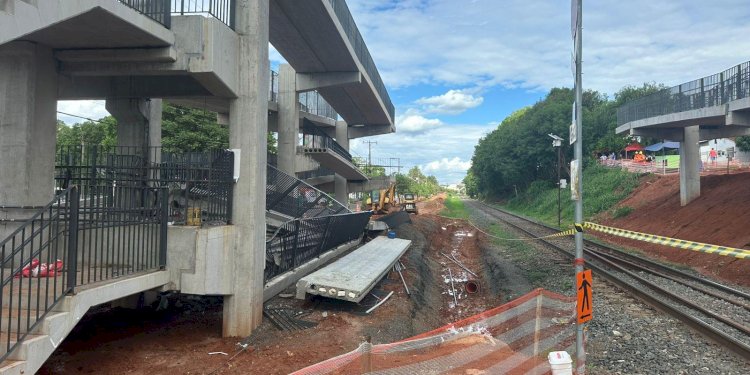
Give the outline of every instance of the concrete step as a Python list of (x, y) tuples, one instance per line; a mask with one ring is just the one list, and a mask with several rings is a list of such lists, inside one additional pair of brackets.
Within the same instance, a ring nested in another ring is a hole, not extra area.
[[(43, 340), (48, 339), (48, 335), (28, 334), (15, 350), (11, 354), (8, 358), (14, 360), (22, 361), (26, 359), (26, 356), (29, 352), (29, 345), (33, 346), (38, 344), (37, 340)], [(18, 342), (18, 335), (15, 333), (9, 333), (2, 331), (4, 332), (0, 332), (0, 356), (5, 355), (8, 351), (8, 347), (11, 347)]]
[(25, 374), (25, 361), (9, 360), (4, 360), (0, 365), (0, 375), (20, 375)]
[(19, 310), (15, 309), (11, 311), (4, 309), (1, 316), (2, 322), (1, 331), (14, 333), (19, 332), (23, 333), (27, 332), (29, 328), (39, 321), (38, 325), (30, 332), (37, 334), (46, 334), (50, 333), (49, 329), (52, 328), (49, 324), (54, 324), (59, 319), (66, 316), (67, 312), (53, 311), (48, 312), (46, 316), (43, 316), (44, 312), (39, 310), (31, 310), (25, 309)]

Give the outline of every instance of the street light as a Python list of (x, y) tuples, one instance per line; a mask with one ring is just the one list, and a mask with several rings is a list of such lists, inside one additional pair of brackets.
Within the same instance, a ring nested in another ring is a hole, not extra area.
[(562, 189), (560, 176), (561, 160), (561, 150), (562, 142), (564, 139), (551, 133), (547, 135), (553, 139), (553, 147), (557, 149), (557, 154), (558, 158), (557, 165), (557, 174), (558, 196), (558, 228), (561, 227), (561, 189)]

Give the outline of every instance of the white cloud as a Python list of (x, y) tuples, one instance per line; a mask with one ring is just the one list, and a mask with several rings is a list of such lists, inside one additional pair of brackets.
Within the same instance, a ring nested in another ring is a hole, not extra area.
[(422, 105), (424, 110), (429, 113), (445, 114), (456, 115), (464, 112), (469, 109), (477, 107), (482, 104), (484, 99), (480, 96), (476, 96), (463, 90), (449, 90), (449, 91), (441, 95), (429, 97), (424, 97), (417, 100), (416, 103)]
[[(462, 124), (458, 125), (446, 124), (428, 132), (418, 133), (403, 133), (398, 128), (396, 133), (360, 139), (353, 139), (350, 144), (352, 153), (360, 156), (368, 154), (368, 144), (361, 143), (365, 139), (379, 142), (372, 145), (372, 158), (399, 158), (402, 166), (402, 172), (416, 166), (423, 168), (432, 161), (442, 161), (445, 157), (447, 161), (446, 165), (466, 167), (478, 140), (497, 127), (497, 124), (486, 125), (476, 124)], [(441, 184), (460, 183), (464, 177), (467, 170), (454, 168), (452, 169), (432, 169), (427, 174), (436, 176)], [(450, 164), (456, 157), (462, 164), (456, 163)]]
[(432, 119), (426, 118), (418, 114), (408, 113), (401, 116), (397, 116), (396, 123), (396, 128), (398, 132), (413, 133), (423, 133), (429, 130), (442, 126), (443, 122), (438, 119)]
[(96, 120), (109, 115), (105, 107), (105, 101), (101, 100), (78, 100), (76, 101), (58, 101), (57, 106), (57, 111), (73, 115), (71, 116), (59, 113), (57, 114), (57, 118), (69, 125), (86, 121), (86, 120), (75, 116), (79, 116)]
[(462, 161), (459, 157), (455, 157), (451, 159), (445, 158), (428, 163), (422, 169), (427, 172), (443, 171), (450, 172), (466, 172), (471, 166), (471, 161)]
[[(556, 86), (572, 87), (571, 60), (570, 1), (485, 0), (469, 1), (441, 0), (422, 1), (414, 0), (360, 0), (349, 5), (386, 83), (392, 88), (403, 88), (418, 84), (518, 88), (543, 91)], [(750, 22), (750, 8), (745, 0), (688, 1), (658, 0), (599, 0), (585, 3), (583, 12), (584, 87), (612, 94), (627, 84), (637, 85), (651, 81), (673, 85), (718, 72), (747, 60), (747, 56), (737, 52), (750, 49)]]

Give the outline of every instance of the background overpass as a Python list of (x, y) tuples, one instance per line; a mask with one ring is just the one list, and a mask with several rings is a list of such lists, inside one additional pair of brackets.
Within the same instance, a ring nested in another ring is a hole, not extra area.
[(660, 91), (627, 103), (620, 107), (617, 112), (618, 126), (616, 130), (617, 134), (627, 134), (680, 142), (680, 188), (681, 202), (683, 206), (700, 196), (700, 175), (701, 162), (698, 142), (706, 140), (750, 135), (750, 62), (746, 62), (721, 72)]

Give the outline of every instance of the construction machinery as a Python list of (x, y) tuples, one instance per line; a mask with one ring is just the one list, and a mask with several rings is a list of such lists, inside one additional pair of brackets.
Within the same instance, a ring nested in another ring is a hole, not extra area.
[(367, 210), (374, 211), (379, 214), (384, 214), (389, 212), (392, 207), (396, 207), (397, 205), (395, 197), (395, 184), (391, 184), (388, 188), (379, 190), (373, 190), (370, 195), (366, 202)]
[(411, 213), (418, 214), (418, 210), (416, 204), (416, 198), (415, 194), (411, 193), (404, 193), (403, 198), (402, 206), (404, 211)]

